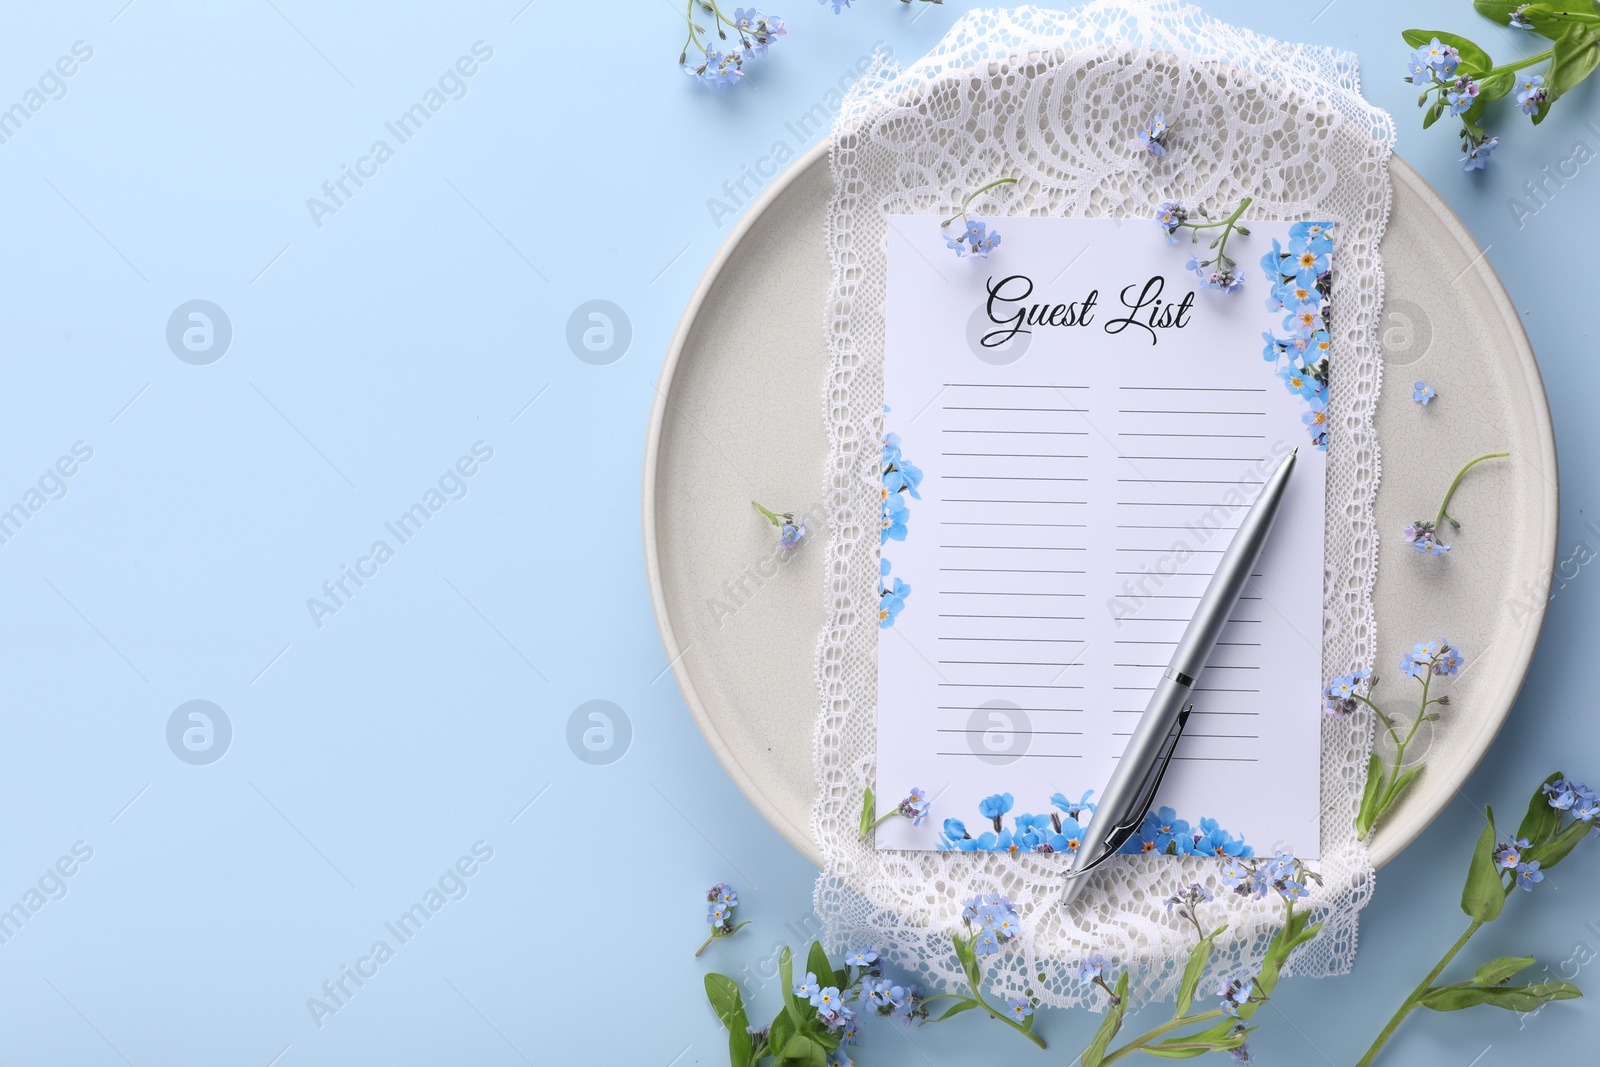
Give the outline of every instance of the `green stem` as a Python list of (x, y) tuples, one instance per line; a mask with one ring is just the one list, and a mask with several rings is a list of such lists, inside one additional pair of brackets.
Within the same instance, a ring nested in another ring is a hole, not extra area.
[(872, 821), (860, 835), (857, 841), (865, 841), (868, 836), (880, 826), (900, 814), (898, 808)]
[[(685, 18), (689, 33), (683, 50), (686, 56), (688, 46), (692, 44), (704, 53), (706, 49), (700, 38), (694, 22), (694, 10), (697, 5), (711, 12), (717, 22), (726, 24), (738, 30), (737, 24), (723, 16), (714, 0), (686, 0)], [(727, 36), (718, 25), (717, 32), (719, 39), (726, 40)]]
[(1529, 57), (1495, 67), (1477, 78), (1480, 83), (1489, 78), (1502, 73), (1513, 72), (1546, 60), (1553, 58), (1554, 48), (1552, 48)]
[(1142, 1049), (1151, 1042), (1175, 1030), (1191, 1024), (1213, 1021), (1222, 1017), (1226, 1013), (1220, 1008), (1197, 1015), (1190, 1015), (1171, 1020), (1156, 1027), (1119, 1048), (1109, 1053), (1101, 1060), (1101, 1064), (1109, 1064), (1131, 1053)]
[(747, 920), (741, 922), (730, 931), (725, 931), (717, 927), (713, 927), (711, 935), (696, 951), (694, 955), (697, 959), (714, 941), (730, 938), (751, 922)]
[(1374, 829), (1380, 817), (1394, 802), (1397, 796), (1405, 753), (1422, 722), (1426, 709), (1430, 703), (1428, 695), (1431, 684), (1432, 673), (1430, 669), (1422, 679), (1423, 690), (1421, 705), (1417, 716), (1409, 728), (1404, 739), (1398, 741), (1396, 754), (1392, 766), (1393, 776), (1387, 776), (1388, 780), (1375, 808), (1373, 820)]
[(1475, 919), (1396, 1011), (1356, 1067), (1369, 1067), (1406, 1016), (1418, 1006), (1422, 997), (1429, 991), (1431, 985), (1483, 924), (1483, 920)]
[(1224, 220), (1210, 221), (1203, 223), (1184, 222), (1183, 226), (1196, 230), (1221, 226), (1231, 227), (1235, 224), (1252, 202), (1253, 198), (1245, 197), (1232, 214)]
[(686, 0), (685, 19), (688, 30), (688, 37), (685, 47), (685, 52), (689, 44), (693, 44), (705, 51), (700, 43), (697, 31), (693, 19), (695, 0)]
[(1440, 507), (1434, 523), (1436, 530), (1441, 522), (1448, 520), (1455, 527), (1459, 528), (1459, 523), (1448, 514), (1447, 508), (1464, 477), (1474, 466), (1489, 459), (1509, 457), (1509, 452), (1487, 454), (1476, 458), (1465, 465), (1458, 473), (1448, 488)]
[[(967, 961), (964, 965), (968, 978), (971, 997), (956, 999), (969, 999), (977, 1006), (981, 1008), (992, 1018), (1019, 1032), (1042, 1050), (1047, 1047), (1043, 1039), (1008, 1016), (1000, 1013), (987, 1002), (980, 991), (981, 970), (976, 963), (971, 951), (978, 935), (974, 934), (970, 939), (952, 938), (967, 947)], [(958, 946), (957, 955), (962, 955)], [(952, 993), (943, 996), (954, 996)]]
[(960, 994), (950, 993), (941, 993), (926, 997), (920, 998), (920, 1003), (925, 1005), (943, 999), (949, 999), (966, 1000), (971, 999)]
[(775, 526), (783, 526), (783, 520), (781, 516), (776, 514), (757, 502), (752, 501), (752, 505)]
[(1202, 223), (1184, 222), (1180, 226), (1197, 232), (1208, 228), (1223, 227), (1223, 231), (1215, 243), (1216, 255), (1215, 260), (1208, 260), (1207, 263), (1215, 262), (1231, 268), (1236, 262), (1226, 255), (1226, 244), (1235, 231), (1237, 222), (1245, 211), (1253, 203), (1253, 198), (1245, 196), (1227, 219)]
[(1015, 184), (1019, 180), (1014, 178), (1002, 178), (991, 182), (969, 193), (962, 201), (960, 211), (941, 222), (941, 228), (947, 226), (956, 219), (965, 217), (969, 205), (976, 197), (989, 190), (1004, 184)]
[(1392, 721), (1368, 698), (1358, 693), (1354, 696), (1374, 711), (1380, 721), (1384, 723), (1396, 745), (1400, 746), (1400, 738), (1394, 729)]
[(980, 1007), (988, 1013), (990, 1017), (1010, 1027), (1026, 1037), (1042, 1050), (1047, 1047), (1045, 1041), (1030, 1029), (1026, 1029), (1007, 1015), (1002, 1014), (988, 1004), (979, 991), (974, 989), (972, 999)]

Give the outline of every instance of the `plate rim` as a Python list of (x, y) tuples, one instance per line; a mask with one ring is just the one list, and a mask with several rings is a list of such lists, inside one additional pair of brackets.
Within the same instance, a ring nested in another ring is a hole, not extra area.
[[(822, 140), (802, 154), (761, 192), (722, 242), (697, 283), (671, 339), (655, 388), (643, 464), (642, 527), (646, 573), (654, 616), (674, 678), (700, 732), (726, 772), (764, 819), (812, 863), (821, 867), (821, 855), (811, 831), (809, 815), (804, 826), (789, 818), (731, 752), (706, 707), (684, 660), (689, 647), (681, 646), (672, 624), (662, 572), (657, 534), (657, 487), (663, 472), (660, 464), (662, 440), (673, 384), (699, 313), (743, 239), (800, 177), (827, 163), (832, 138)], [(1521, 319), (1484, 251), (1462, 221), (1426, 180), (1397, 154), (1390, 153), (1388, 168), (1392, 182), (1403, 183), (1427, 205), (1435, 218), (1463, 248), (1479, 250), (1471, 267), (1485, 282), (1500, 320), (1512, 326), (1511, 347), (1533, 403), (1533, 431), (1539, 442), (1540, 460), (1556, 477), (1545, 481), (1541, 518), (1548, 535), (1539, 576), (1541, 600), (1513, 655), (1513, 667), (1489, 701), (1496, 710), (1464, 744), (1470, 778), (1503, 726), (1528, 675), (1546, 619), (1549, 587), (1559, 543), (1559, 473), (1553, 423), (1541, 373)], [(1452, 797), (1442, 792), (1438, 799), (1379, 829), (1369, 846), (1369, 859), (1376, 870), (1393, 860), (1436, 819)]]

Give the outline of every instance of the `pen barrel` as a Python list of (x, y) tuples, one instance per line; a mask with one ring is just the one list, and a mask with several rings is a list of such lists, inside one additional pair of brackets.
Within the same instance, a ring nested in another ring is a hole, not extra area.
[(1079, 847), (1073, 869), (1086, 865), (1099, 855), (1120, 813), (1129, 812), (1136, 801), (1146, 775), (1191, 694), (1190, 688), (1170, 678), (1163, 678), (1157, 686), (1102, 794)]
[[(1139, 807), (1150, 770), (1162, 757), (1163, 743), (1169, 738), (1185, 705), (1191, 700), (1193, 688), (1258, 563), (1282, 503), (1297, 455), (1291, 451), (1268, 479), (1241, 520), (1210, 581), (1197, 608), (1107, 784), (1068, 873), (1079, 875), (1098, 861), (1117, 826), (1146, 814)], [(1082, 877), (1068, 877), (1063, 893), (1063, 902), (1069, 905), (1081, 889)]]

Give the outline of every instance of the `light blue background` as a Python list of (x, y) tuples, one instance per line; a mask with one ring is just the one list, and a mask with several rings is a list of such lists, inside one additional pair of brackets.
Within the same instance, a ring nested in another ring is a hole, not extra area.
[[(6, 740), (0, 752), (0, 907), (20, 898), (78, 840), (94, 855), (0, 952), (0, 1062), (95, 1064), (721, 1063), (725, 1041), (699, 989), (708, 967), (735, 970), (805, 932), (814, 870), (763, 822), (714, 762), (673, 685), (652, 620), (639, 544), (639, 482), (647, 419), (666, 343), (697, 278), (726, 234), (705, 203), (787, 131), (880, 38), (907, 60), (928, 49), (967, 5), (864, 0), (839, 17), (809, 0), (786, 6), (791, 33), (734, 93), (707, 95), (675, 69), (682, 14), (673, 3), (318, 4), (289, 0), (213, 5), (110, 1), (8, 7), (0, 18), (0, 108), (10, 105), (80, 39), (94, 54), (0, 151), (5, 417), (0, 420), (0, 507), (10, 506), (78, 440), (94, 455), (0, 552)], [(1462, 176), (1450, 132), (1420, 131), (1397, 31), (1411, 24), (1465, 30), (1500, 57), (1530, 41), (1488, 26), (1462, 1), (1273, 5), (1208, 2), (1212, 13), (1277, 37), (1356, 49), (1366, 62), (1367, 94), (1400, 120), (1400, 149), (1469, 223), (1521, 309), (1548, 382), (1563, 464), (1562, 559), (1581, 541), (1597, 552), (1595, 369), (1588, 284), (1600, 165), (1588, 166), (1519, 227), (1506, 200), (1581, 140), (1598, 149), (1594, 85), (1573, 93), (1537, 131), (1509, 112), (1496, 121), (1507, 142), (1486, 175)], [(1600, 776), (1591, 664), (1600, 582), (1581, 567), (1559, 588), (1529, 683), (1493, 753), (1434, 826), (1380, 877), (1352, 977), (1288, 982), (1261, 1019), (1261, 1063), (1352, 1063), (1401, 996), (1464, 925), (1455, 900), (1482, 801), (1513, 808), (1557, 762), (1576, 775)], [(1598, 1009), (1582, 1000), (1524, 1019), (1488, 1010), (1409, 1023), (1387, 1061), (1421, 1065), (1591, 1055)], [(928, 1031), (868, 1024), (861, 1060), (882, 1065), (1070, 1062), (1095, 1019), (1048, 1012), (1044, 1055), (972, 1015)], [(1600, 952), (1599, 850), (1586, 849), (1482, 937), (1476, 956), (1528, 951), (1555, 965), (1581, 944)], [(399, 915), (479, 840), (494, 858), (320, 1030), (305, 1005)], [(319, 228), (305, 206), (480, 39), (494, 52), (449, 104)], [(494, 457), (320, 629), (305, 606), (479, 440)], [(232, 721), (232, 748), (209, 767), (182, 763), (166, 745), (167, 717), (189, 699), (214, 700)], [(224, 358), (206, 367), (180, 362), (164, 340), (169, 314), (197, 297), (225, 308), (235, 335)], [(590, 299), (614, 300), (632, 321), (632, 346), (610, 366), (579, 361), (564, 340), (569, 314)], [(616, 702), (632, 724), (631, 748), (609, 767), (581, 763), (567, 745), (568, 715), (591, 698)], [(753, 927), (696, 961), (705, 886), (724, 877), (739, 884)]]

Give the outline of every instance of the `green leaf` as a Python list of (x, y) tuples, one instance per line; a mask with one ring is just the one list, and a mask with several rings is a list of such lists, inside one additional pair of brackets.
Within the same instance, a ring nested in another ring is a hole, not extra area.
[(820, 985), (826, 986), (830, 985), (842, 988), (848, 982), (840, 982), (819, 940), (813, 942), (808, 950), (807, 965), (807, 970), (816, 975)]
[[(1262, 969), (1254, 981), (1261, 995), (1270, 997), (1276, 986), (1281, 970), (1295, 949), (1315, 937), (1320, 931), (1322, 924), (1310, 925), (1311, 912), (1293, 912), (1269, 945), (1263, 961)], [(1261, 1007), (1261, 1001), (1239, 1005), (1238, 1018), (1248, 1019)]]
[(964, 999), (957, 1002), (948, 1008), (932, 1022), (941, 1022), (955, 1015), (979, 1006), (977, 1000)]
[(864, 790), (862, 809), (860, 819), (859, 838), (864, 839), (869, 832), (873, 821), (875, 812), (873, 791), (869, 787)]
[(1115, 1003), (1108, 1007), (1105, 1017), (1096, 1032), (1093, 1038), (1080, 1057), (1081, 1067), (1099, 1067), (1111, 1042), (1120, 1029), (1127, 1004), (1127, 991), (1130, 975), (1125, 971), (1119, 978), (1114, 988)]
[(733, 979), (719, 973), (708, 973), (704, 980), (707, 997), (717, 1015), (729, 1032), (729, 1050), (731, 1067), (750, 1067), (753, 1059), (754, 1045), (748, 1030), (749, 1024), (738, 985)]
[[(1530, 13), (1530, 20), (1533, 24), (1533, 32), (1553, 40), (1559, 38), (1566, 28), (1566, 23), (1549, 18), (1549, 12), (1575, 12), (1591, 14), (1596, 12), (1595, 6), (1588, 0), (1552, 0), (1547, 4), (1538, 5), (1547, 10)], [(1523, 0), (1474, 0), (1473, 6), (1478, 13), (1502, 26), (1508, 26), (1513, 12), (1524, 5)]]
[(818, 1019), (809, 1032), (812, 1040), (821, 1045), (825, 1052), (830, 1052), (838, 1048), (841, 1043), (841, 1035), (830, 1030)]
[(1390, 805), (1396, 802), (1404, 793), (1409, 786), (1423, 770), (1423, 766), (1419, 765), (1405, 771), (1400, 774), (1390, 792)]
[(1383, 772), (1383, 763), (1378, 755), (1374, 754), (1369, 759), (1368, 772), (1361, 804), (1357, 818), (1356, 827), (1359, 838), (1365, 838), (1371, 831), (1377, 817), (1376, 805), (1382, 788)]
[(1517, 81), (1515, 72), (1505, 71), (1479, 81), (1479, 90), (1478, 100), (1485, 101), (1497, 99), (1505, 96), (1513, 89)]
[(976, 994), (981, 984), (981, 975), (976, 958), (974, 943), (958, 935), (952, 935), (953, 947), (967, 977), (973, 993)]
[(1414, 48), (1421, 48), (1430, 44), (1433, 38), (1438, 38), (1443, 44), (1455, 47), (1459, 52), (1461, 58), (1457, 73), (1485, 73), (1495, 66), (1489, 55), (1480, 47), (1466, 38), (1443, 31), (1419, 30), (1407, 30), (1402, 33), (1403, 40)]
[(1550, 96), (1552, 100), (1558, 98), (1588, 77), (1600, 64), (1600, 26), (1575, 22), (1556, 42), (1551, 66), (1546, 80), (1551, 87)]
[[(789, 1016), (794, 1032), (803, 1029), (804, 1017), (797, 1006), (797, 1000), (792, 991), (794, 987), (791, 950), (785, 945), (779, 955), (780, 993), (783, 999), (785, 1013)], [(787, 1047), (774, 1039), (771, 1044), (776, 1048)]]
[(709, 1002), (724, 1026), (732, 1030), (736, 1024), (741, 1031), (748, 1026), (748, 1022), (737, 983), (733, 979), (718, 973), (708, 973), (703, 980)]
[(1180, 1018), (1187, 1014), (1193, 1002), (1193, 998), (1204, 971), (1210, 960), (1215, 938), (1226, 929), (1225, 925), (1201, 939), (1189, 956), (1177, 995), (1174, 1018)]
[(1210, 1044), (1178, 1040), (1171, 1042), (1164, 1042), (1151, 1046), (1145, 1046), (1140, 1051), (1159, 1058), (1174, 1059), (1185, 1059), (1194, 1058), (1216, 1049)]
[(1570, 853), (1576, 845), (1593, 831), (1594, 827), (1591, 823), (1578, 821), (1573, 823), (1546, 844), (1524, 850), (1524, 860), (1537, 860), (1541, 865), (1541, 869), (1547, 870), (1554, 867)]
[(1495, 986), (1534, 964), (1534, 957), (1501, 957), (1483, 964), (1474, 974), (1474, 983), (1485, 988)]
[(952, 935), (952, 943), (955, 954), (965, 970), (967, 965), (974, 957), (973, 947), (966, 938), (958, 935)]
[(1193, 1058), (1211, 1051), (1227, 1051), (1241, 1046), (1247, 1042), (1250, 1030), (1234, 1031), (1235, 1020), (1229, 1019), (1209, 1029), (1144, 1047), (1141, 1051), (1163, 1058), (1176, 1059)]
[(1486, 825), (1474, 850), (1462, 896), (1461, 907), (1467, 915), (1481, 922), (1490, 922), (1497, 918), (1502, 910), (1505, 894), (1499, 866), (1493, 855), (1497, 843), (1492, 811), (1490, 807)]
[(1431, 127), (1442, 115), (1446, 106), (1446, 102), (1442, 99), (1438, 99), (1426, 112), (1423, 121), (1423, 128), (1426, 129)]
[(791, 1037), (796, 1034), (798, 1028), (788, 1012), (786, 999), (786, 1007), (777, 1014), (770, 1028), (768, 1043), (769, 1048), (773, 1050), (780, 1050), (784, 1048)]
[(1470, 985), (1449, 986), (1431, 990), (1420, 999), (1420, 1005), (1435, 1011), (1453, 1011), (1481, 1005), (1487, 1005), (1515, 1011), (1526, 1012), (1552, 1001), (1579, 998), (1582, 994), (1577, 987), (1567, 982), (1550, 982), (1517, 987), (1497, 986), (1487, 988)]
[(1558, 771), (1546, 778), (1534, 792), (1529, 802), (1526, 813), (1517, 831), (1516, 837), (1529, 841), (1531, 846), (1538, 847), (1554, 836), (1560, 825), (1561, 812), (1549, 804), (1549, 798), (1543, 791), (1543, 786), (1562, 779), (1565, 773)]
[(827, 1056), (823, 1046), (817, 1043), (810, 1035), (803, 1033), (795, 1033), (784, 1045), (778, 1057), (778, 1064), (797, 1064), (803, 1067), (827, 1067), (826, 1062)]
[(1158, 1057), (1172, 1059), (1184, 1059), (1193, 1058), (1211, 1051), (1227, 1051), (1244, 1045), (1255, 1028), (1240, 1027), (1237, 1019), (1227, 1018), (1215, 1025), (1190, 1034), (1168, 1039), (1159, 1043), (1142, 1047), (1140, 1051)]

